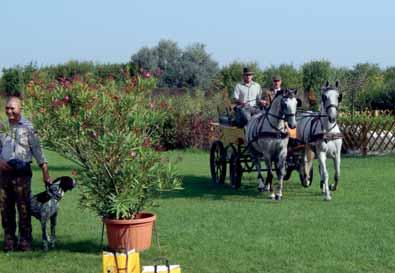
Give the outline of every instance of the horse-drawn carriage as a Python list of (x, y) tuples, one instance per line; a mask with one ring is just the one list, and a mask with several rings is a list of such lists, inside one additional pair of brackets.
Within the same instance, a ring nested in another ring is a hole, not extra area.
[[(256, 172), (256, 167), (252, 160), (251, 154), (249, 153), (245, 139), (245, 132), (244, 128), (240, 128), (229, 123), (220, 123), (214, 122), (210, 124), (218, 131), (220, 137), (212, 143), (210, 151), (210, 167), (213, 184), (224, 184), (228, 167), (229, 167), (229, 174), (230, 184), (232, 188), (236, 189), (240, 187), (243, 173)], [(283, 180), (289, 180), (293, 171), (298, 170), (301, 184), (306, 187), (310, 186), (312, 183), (306, 184), (303, 174), (300, 170), (302, 167), (304, 145), (299, 142), (294, 134), (294, 130), (292, 130), (290, 134), (290, 139), (288, 143), (288, 148), (286, 164), (286, 174)], [(311, 167), (309, 176), (312, 181), (313, 171)], [(267, 169), (262, 169), (262, 171), (267, 171)]]
[[(322, 91), (321, 97), (320, 112), (300, 112), (298, 118), (296, 109), (300, 104), (295, 97), (297, 91), (289, 88), (276, 94), (269, 108), (252, 117), (244, 128), (237, 128), (232, 124), (212, 123), (219, 131), (219, 138), (212, 143), (210, 154), (210, 166), (213, 183), (222, 184), (225, 180), (227, 167), (229, 164), (230, 183), (233, 189), (241, 186), (241, 179), (244, 172), (257, 172), (260, 191), (270, 191), (271, 199), (282, 200), (283, 181), (289, 179), (293, 170), (297, 170), (303, 186), (307, 187), (311, 185), (313, 174), (312, 162), (315, 153), (319, 163), (321, 191), (324, 195), (324, 200), (331, 200), (331, 191), (336, 190), (340, 175), (340, 156), (342, 141), (342, 136), (339, 127), (336, 122), (338, 107), (343, 95), (338, 90), (339, 82), (333, 87), (327, 82)], [(329, 185), (329, 179), (326, 164), (326, 158), (333, 158), (335, 169), (334, 184)], [(276, 193), (274, 193), (272, 184), (273, 172), (275, 170), (279, 181)], [(297, 133), (293, 134), (289, 132), (287, 128), (296, 129)], [(266, 169), (261, 168), (261, 160), (265, 161)], [(267, 172), (266, 181), (262, 175), (263, 171)], [(224, 121), (220, 117), (219, 121)]]

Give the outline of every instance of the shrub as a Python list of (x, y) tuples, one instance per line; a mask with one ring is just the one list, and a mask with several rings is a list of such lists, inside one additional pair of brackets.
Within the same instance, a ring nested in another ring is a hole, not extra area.
[(96, 211), (100, 216), (121, 219), (131, 218), (145, 207), (149, 198), (162, 189), (175, 187), (179, 185), (179, 181), (174, 169), (167, 159), (154, 149), (159, 142), (159, 133), (166, 116), (164, 109), (151, 107), (148, 90), (153, 88), (155, 83), (152, 78), (146, 79), (138, 77), (136, 82), (131, 82), (132, 89), (120, 90), (114, 81), (108, 81), (104, 83), (78, 81), (57, 83), (49, 87), (41, 84), (31, 83), (28, 88), (26, 106), (32, 117), (33, 122), (42, 139), (44, 145), (78, 164), (80, 168), (78, 175), (82, 192), (81, 199), (81, 204)]
[(194, 93), (179, 96), (167, 97), (158, 97), (154, 100), (158, 106), (166, 107), (167, 111), (166, 120), (162, 129), (161, 136), (161, 145), (167, 149), (182, 148), (187, 148), (191, 147), (205, 149), (209, 149), (210, 139), (212, 135), (211, 128), (211, 122), (217, 121), (218, 115), (218, 106), (224, 104), (224, 97), (221, 93), (211, 96), (206, 96), (203, 91), (198, 91)]

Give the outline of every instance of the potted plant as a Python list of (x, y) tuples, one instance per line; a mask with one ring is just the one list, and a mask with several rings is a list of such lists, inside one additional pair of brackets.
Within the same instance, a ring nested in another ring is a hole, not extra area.
[[(81, 205), (94, 210), (106, 222), (109, 245), (110, 249), (132, 249), (142, 250), (149, 247), (151, 243), (152, 223), (155, 219), (154, 215), (143, 211), (151, 197), (164, 189), (173, 189), (181, 184), (172, 164), (155, 149), (158, 144), (160, 130), (166, 114), (165, 106), (157, 106), (150, 100), (149, 91), (155, 84), (155, 79), (138, 77), (125, 82), (121, 85), (110, 79), (100, 84), (95, 80), (58, 81), (47, 84), (36, 82), (30, 82), (27, 87), (25, 105), (45, 147), (55, 151), (79, 165), (78, 177), (81, 194)], [(141, 236), (127, 230), (126, 226), (136, 221), (139, 227), (147, 227), (150, 233), (146, 239), (141, 242)], [(112, 225), (120, 229), (120, 234), (115, 234)], [(123, 237), (127, 240), (119, 243), (115, 241)], [(144, 223), (147, 217), (151, 220), (151, 224)]]

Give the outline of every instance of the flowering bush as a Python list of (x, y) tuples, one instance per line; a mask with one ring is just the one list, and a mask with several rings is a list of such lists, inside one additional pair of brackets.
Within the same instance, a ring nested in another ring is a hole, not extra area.
[(224, 93), (218, 93), (207, 97), (202, 91), (195, 90), (194, 94), (184, 94), (176, 96), (157, 95), (154, 101), (156, 106), (166, 108), (167, 114), (161, 132), (161, 137), (160, 139), (161, 145), (167, 149), (189, 148), (208, 149), (213, 136), (211, 123), (218, 121), (218, 110), (224, 113), (223, 104), (228, 99), (224, 98)]
[(95, 210), (100, 216), (119, 219), (133, 218), (136, 213), (142, 210), (151, 196), (163, 189), (175, 188), (180, 185), (180, 181), (171, 163), (154, 149), (158, 146), (159, 133), (166, 116), (166, 112), (160, 108), (153, 108), (149, 99), (148, 91), (154, 87), (155, 81), (152, 77), (142, 78), (138, 77), (128, 82), (121, 88), (113, 81), (109, 80), (103, 83), (98, 83), (93, 80), (53, 83), (49, 86), (32, 82), (28, 85), (25, 106), (31, 114), (31, 118), (37, 130), (40, 134), (44, 145), (78, 164), (80, 168), (78, 175), (82, 192), (81, 205)]

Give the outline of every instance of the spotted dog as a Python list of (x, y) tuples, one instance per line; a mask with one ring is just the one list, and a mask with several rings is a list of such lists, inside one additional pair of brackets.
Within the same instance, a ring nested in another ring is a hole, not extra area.
[[(59, 207), (59, 202), (63, 196), (66, 191), (72, 190), (75, 186), (75, 181), (71, 178), (67, 176), (63, 176), (54, 180), (52, 184), (47, 186), (47, 190), (31, 197), (31, 214), (41, 222), (42, 234), (43, 245), (42, 246), (44, 251), (48, 251), (49, 247), (53, 248), (55, 246), (56, 236), (55, 231), (57, 218), (57, 214)], [(47, 231), (47, 223), (50, 219), (51, 235), (49, 239)]]

